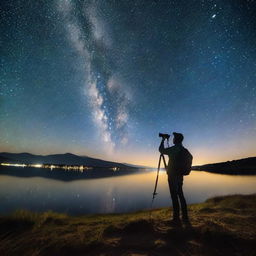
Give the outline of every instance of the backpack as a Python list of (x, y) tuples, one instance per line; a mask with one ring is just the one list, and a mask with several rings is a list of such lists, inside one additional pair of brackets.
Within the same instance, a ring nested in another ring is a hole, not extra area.
[(189, 175), (191, 171), (192, 163), (193, 156), (191, 154), (186, 148), (182, 147), (182, 148), (178, 155), (176, 160), (178, 167), (178, 168), (181, 172), (182, 175)]

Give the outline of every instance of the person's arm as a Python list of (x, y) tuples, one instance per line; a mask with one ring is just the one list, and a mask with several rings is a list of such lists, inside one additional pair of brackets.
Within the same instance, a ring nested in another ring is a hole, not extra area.
[(164, 146), (164, 140), (166, 140), (162, 138), (162, 140), (159, 147), (159, 152), (162, 154), (166, 154), (167, 156), (169, 151), (167, 147), (166, 149)]

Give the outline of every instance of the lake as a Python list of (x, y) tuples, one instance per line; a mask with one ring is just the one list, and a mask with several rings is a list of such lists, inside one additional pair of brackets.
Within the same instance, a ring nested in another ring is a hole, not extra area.
[[(3, 174), (0, 175), (0, 214), (7, 214), (19, 209), (26, 209), (39, 212), (50, 210), (75, 215), (102, 213), (115, 213), (136, 211), (150, 208), (156, 175), (156, 171), (144, 171), (128, 175), (106, 177), (102, 178), (79, 179), (75, 180), (67, 181), (43, 177), (20, 177)], [(247, 194), (256, 193), (256, 176), (223, 175), (198, 171), (192, 171), (190, 175), (184, 177), (184, 191), (188, 204), (202, 202), (207, 198), (219, 195), (240, 194)], [(154, 201), (153, 208), (166, 207), (171, 206), (170, 196), (165, 172), (161, 170), (157, 190), (158, 194)], [(1, 166), (0, 173), (4, 169)]]

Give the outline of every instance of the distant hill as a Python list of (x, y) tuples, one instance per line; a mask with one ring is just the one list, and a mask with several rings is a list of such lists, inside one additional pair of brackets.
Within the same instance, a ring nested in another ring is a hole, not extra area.
[(109, 167), (130, 168), (135, 168), (127, 164), (124, 164), (98, 159), (93, 158), (85, 156), (80, 156), (73, 154), (69, 153), (63, 154), (45, 155), (47, 156), (39, 155), (35, 155), (28, 153), (9, 153), (3, 152), (1, 153), (0, 154), (0, 162), (5, 162), (18, 163), (16, 162), (27, 164), (44, 164), (67, 165), (84, 165), (92, 167), (104, 167), (111, 168)]
[(195, 170), (199, 170), (217, 173), (230, 174), (256, 174), (256, 157), (248, 157), (250, 158), (238, 159), (240, 160), (235, 160), (224, 162), (209, 164), (198, 166), (193, 166), (194, 171)]
[[(0, 163), (3, 163), (10, 162), (11, 160), (8, 158), (0, 156)], [(16, 161), (12, 161), (14, 163)]]

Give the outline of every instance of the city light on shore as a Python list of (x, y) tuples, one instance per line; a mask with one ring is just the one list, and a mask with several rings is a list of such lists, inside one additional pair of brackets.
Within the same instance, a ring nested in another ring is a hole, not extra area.
[[(101, 167), (93, 167), (81, 165), (62, 165), (44, 164), (33, 164), (7, 163), (0, 163), (1, 166), (18, 167), (24, 167), (41, 168), (53, 170), (54, 169), (63, 169), (69, 171), (76, 171), (83, 172), (89, 170), (95, 169)], [(114, 171), (114, 172), (119, 171), (120, 168), (118, 167), (108, 167), (110, 168), (105, 168), (103, 169), (108, 169)]]
[(23, 164), (19, 164), (7, 163), (1, 163), (2, 166), (7, 166), (20, 167), (25, 167), (28, 165)]

